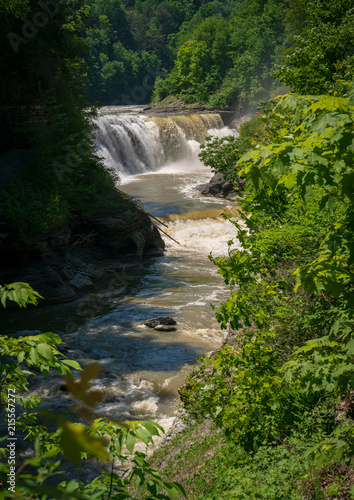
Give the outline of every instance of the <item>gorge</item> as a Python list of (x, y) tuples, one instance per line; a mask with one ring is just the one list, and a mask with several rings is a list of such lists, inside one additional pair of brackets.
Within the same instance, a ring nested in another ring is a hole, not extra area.
[[(220, 137), (237, 132), (224, 126), (221, 118), (217, 113), (167, 116), (148, 116), (140, 114), (138, 109), (129, 108), (123, 113), (104, 113), (97, 117), (97, 149), (108, 167), (120, 176), (120, 189), (143, 203), (143, 209), (168, 224), (168, 228), (163, 228), (174, 240), (164, 236), (166, 247), (163, 257), (147, 251), (143, 263), (139, 252), (149, 238), (138, 229), (130, 230), (132, 243), (129, 255), (122, 257), (114, 268), (111, 255), (109, 270), (89, 293), (83, 294), (85, 288), (77, 290), (78, 294), (73, 302), (29, 310), (19, 317), (14, 310), (3, 314), (3, 334), (20, 334), (52, 330), (60, 334), (65, 342), (64, 352), (71, 358), (78, 360), (83, 367), (91, 361), (98, 361), (104, 370), (94, 387), (104, 391), (104, 399), (99, 408), (100, 413), (121, 420), (142, 418), (154, 419), (167, 429), (171, 425), (178, 403), (178, 389), (182, 384), (191, 364), (195, 363), (197, 357), (219, 347), (223, 338), (210, 304), (217, 304), (227, 292), (215, 267), (208, 259), (209, 251), (215, 255), (227, 255), (229, 241), (234, 239), (237, 246), (234, 226), (219, 216), (226, 207), (225, 200), (202, 197), (199, 189), (211, 178), (211, 173), (198, 159), (199, 144), (210, 134)], [(37, 380), (31, 388), (31, 393), (42, 396), (43, 406), (63, 410), (70, 404), (70, 398), (62, 391), (60, 379), (53, 373), (49, 378)], [(72, 244), (66, 254), (66, 266), (76, 266), (81, 279), (92, 279), (97, 265), (92, 258), (92, 247)], [(144, 326), (144, 321), (155, 316), (172, 316), (177, 322), (177, 332), (157, 332)], [(94, 240), (104, 239), (97, 218), (94, 227)], [(132, 227), (132, 216), (128, 214), (124, 219)], [(90, 234), (90, 226), (85, 231)]]

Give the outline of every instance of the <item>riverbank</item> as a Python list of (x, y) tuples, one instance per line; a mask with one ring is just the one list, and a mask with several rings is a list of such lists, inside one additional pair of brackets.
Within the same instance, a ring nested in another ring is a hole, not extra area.
[[(215, 418), (210, 407), (210, 415), (199, 416), (196, 420), (182, 408), (149, 461), (149, 465), (155, 469), (169, 482), (177, 481), (183, 486), (188, 500), (225, 500), (236, 499), (241, 500), (274, 498), (281, 500), (348, 500), (353, 497), (354, 475), (351, 458), (340, 460), (333, 455), (331, 461), (316, 462), (316, 467), (312, 466), (311, 443), (302, 440), (302, 434), (310, 431), (306, 426), (290, 443), (281, 439), (270, 446), (265, 442), (255, 450), (230, 439), (230, 435), (214, 423)], [(193, 394), (193, 380), (199, 385), (211, 388), (210, 384), (218, 372), (217, 358), (223, 348), (229, 348), (231, 356), (242, 350), (242, 329), (235, 332), (230, 329), (220, 350), (208, 356), (212, 363), (207, 367), (200, 365), (200, 369), (194, 369), (194, 374), (183, 387), (189, 389), (189, 395), (198, 404), (198, 393)], [(338, 399), (331, 412), (325, 415), (329, 426), (342, 425), (349, 429), (352, 423), (353, 409), (353, 397)], [(233, 380), (229, 378), (229, 390), (233, 390)], [(321, 409), (314, 407), (312, 418), (316, 418), (315, 413)], [(328, 403), (324, 400), (323, 405), (325, 410)], [(251, 335), (257, 333), (251, 329)], [(255, 394), (253, 399), (256, 403), (257, 399)], [(310, 416), (304, 414), (304, 420)], [(214, 366), (212, 357), (217, 362)], [(254, 427), (258, 422), (255, 417)], [(258, 376), (254, 371), (253, 376)]]
[(78, 295), (87, 290), (97, 282), (112, 275), (112, 273), (125, 269), (139, 266), (145, 257), (162, 256), (165, 244), (157, 228), (152, 222), (148, 214), (127, 198), (124, 208), (119, 208), (108, 213), (87, 217), (80, 217), (44, 235), (39, 239), (29, 240), (21, 239), (5, 222), (1, 223), (0, 268), (0, 283), (27, 282), (44, 298), (39, 301), (40, 305), (68, 302), (76, 299)]

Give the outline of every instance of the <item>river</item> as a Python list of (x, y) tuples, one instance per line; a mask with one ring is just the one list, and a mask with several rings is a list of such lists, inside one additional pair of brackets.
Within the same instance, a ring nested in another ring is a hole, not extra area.
[[(178, 406), (178, 389), (198, 357), (218, 348), (222, 342), (223, 335), (215, 319), (211, 304), (217, 305), (221, 299), (227, 296), (227, 288), (207, 254), (227, 255), (229, 239), (237, 243), (234, 225), (220, 217), (221, 210), (232, 203), (200, 195), (200, 186), (208, 182), (212, 174), (198, 159), (199, 144), (209, 132), (220, 137), (235, 132), (225, 128), (218, 115), (202, 115), (147, 118), (131, 111), (124, 114), (110, 114), (108, 109), (98, 119), (97, 147), (108, 168), (114, 169), (120, 175), (120, 188), (143, 203), (147, 211), (164, 220), (168, 227), (162, 227), (174, 240), (167, 238), (165, 256), (145, 259), (140, 268), (127, 271), (113, 281), (101, 283), (88, 294), (73, 303), (27, 310), (20, 314), (10, 311), (3, 315), (2, 334), (56, 331), (64, 340), (67, 355), (85, 365), (91, 361), (98, 361), (103, 367), (102, 375), (93, 384), (104, 392), (104, 399), (99, 408), (100, 413), (121, 420), (143, 418), (154, 419), (168, 429)], [(41, 395), (45, 405), (58, 411), (65, 409), (70, 403), (69, 397), (63, 390), (63, 381), (52, 373), (47, 379), (37, 378), (31, 384), (31, 393)], [(177, 332), (159, 332), (144, 326), (144, 321), (155, 316), (172, 316), (177, 322)]]

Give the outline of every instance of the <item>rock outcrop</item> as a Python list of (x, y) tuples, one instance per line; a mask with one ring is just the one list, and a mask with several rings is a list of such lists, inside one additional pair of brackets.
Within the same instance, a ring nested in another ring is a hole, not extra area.
[(79, 293), (91, 286), (98, 280), (114, 275), (123, 276), (126, 267), (139, 266), (144, 256), (162, 256), (165, 245), (158, 230), (151, 221), (147, 213), (137, 207), (126, 213), (119, 212), (91, 217), (82, 217), (65, 226), (49, 233), (39, 240), (30, 242), (21, 241), (15, 233), (4, 223), (0, 222), (0, 284), (19, 281), (28, 283), (45, 298), (39, 302), (42, 304), (67, 302), (75, 299)]
[(223, 198), (231, 200), (235, 200), (240, 192), (243, 191), (245, 181), (242, 179), (238, 180), (237, 187), (235, 189), (235, 184), (230, 181), (226, 180), (222, 174), (218, 173), (213, 176), (209, 183), (205, 186), (201, 192), (203, 195)]
[(169, 317), (156, 317), (158, 318), (153, 318), (146, 321), (145, 321), (144, 325), (145, 325), (158, 331), (176, 331), (177, 329), (174, 325), (178, 324), (176, 322), (173, 318)]

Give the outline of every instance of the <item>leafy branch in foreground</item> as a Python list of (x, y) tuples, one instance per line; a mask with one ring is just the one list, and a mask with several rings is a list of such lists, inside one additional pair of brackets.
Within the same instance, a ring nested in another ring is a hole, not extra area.
[[(0, 347), (0, 401), (5, 407), (5, 417), (9, 415), (9, 388), (12, 400), (16, 400), (17, 416), (16, 425), (19, 439), (17, 443), (18, 449), (16, 477), (16, 486), (0, 491), (0, 499), (15, 498), (19, 500), (70, 499), (87, 500), (106, 498), (122, 499), (134, 499), (133, 488), (143, 486), (146, 492), (139, 500), (163, 500), (178, 499), (180, 494), (185, 495), (183, 487), (177, 483), (162, 480), (161, 475), (147, 464), (145, 453), (135, 450), (136, 441), (140, 440), (147, 446), (153, 442), (153, 437), (164, 431), (160, 425), (149, 421), (115, 422), (102, 417), (96, 419), (92, 408), (103, 398), (103, 393), (91, 389), (90, 382), (99, 375), (101, 368), (99, 364), (89, 364), (83, 371), (77, 361), (68, 359), (56, 347), (63, 343), (58, 334), (47, 333), (38, 335), (14, 338), (2, 336)], [(69, 392), (79, 403), (74, 405), (74, 410), (81, 418), (80, 422), (73, 422), (64, 414), (57, 414), (40, 408), (41, 398), (37, 396), (16, 395), (28, 391), (28, 378), (34, 374), (23, 368), (23, 364), (48, 376), (50, 368), (55, 368), (59, 374), (66, 377), (66, 385)], [(74, 479), (60, 482), (55, 477), (63, 473), (61, 467), (63, 458), (80, 467), (82, 459), (95, 458), (102, 461), (102, 474), (89, 484), (80, 483)], [(0, 287), (0, 300), (5, 307), (6, 300), (12, 300), (22, 307), (36, 303), (39, 296), (27, 283), (15, 283)], [(10, 469), (7, 461), (0, 464), (0, 480), (5, 486)], [(80, 378), (75, 380), (70, 369), (81, 370)], [(8, 457), (9, 448), (0, 448), (0, 456)], [(34, 413), (23, 412), (23, 409), (38, 408)], [(107, 461), (111, 462), (110, 470), (106, 470), (103, 464)], [(27, 443), (33, 443), (33, 451)], [(20, 455), (26, 450), (26, 458)], [(81, 421), (88, 421), (89, 425)]]
[(1, 303), (5, 309), (6, 305), (6, 301), (10, 300), (16, 303), (21, 307), (27, 307), (28, 304), (33, 305), (38, 305), (38, 298), (43, 298), (40, 294), (32, 289), (28, 283), (16, 282), (8, 285), (0, 286), (0, 291)]
[(353, 143), (354, 121), (354, 86), (351, 87), (349, 98), (324, 96), (310, 97), (290, 95), (280, 99), (273, 112), (285, 114), (283, 126), (277, 139), (247, 153), (239, 162), (241, 174), (247, 176), (249, 186), (255, 193), (254, 201), (260, 204), (258, 212), (265, 206), (266, 200), (273, 196), (281, 196), (288, 198), (297, 192), (306, 204), (313, 198), (316, 189), (320, 210), (334, 210), (340, 206), (344, 207), (341, 216), (330, 226), (321, 244), (317, 257), (311, 262), (299, 269), (296, 274), (298, 283), (310, 292), (319, 295), (322, 289), (337, 298), (343, 293), (349, 304), (353, 304), (354, 296), (350, 286), (354, 279), (354, 234), (353, 230), (354, 216), (354, 148)]

